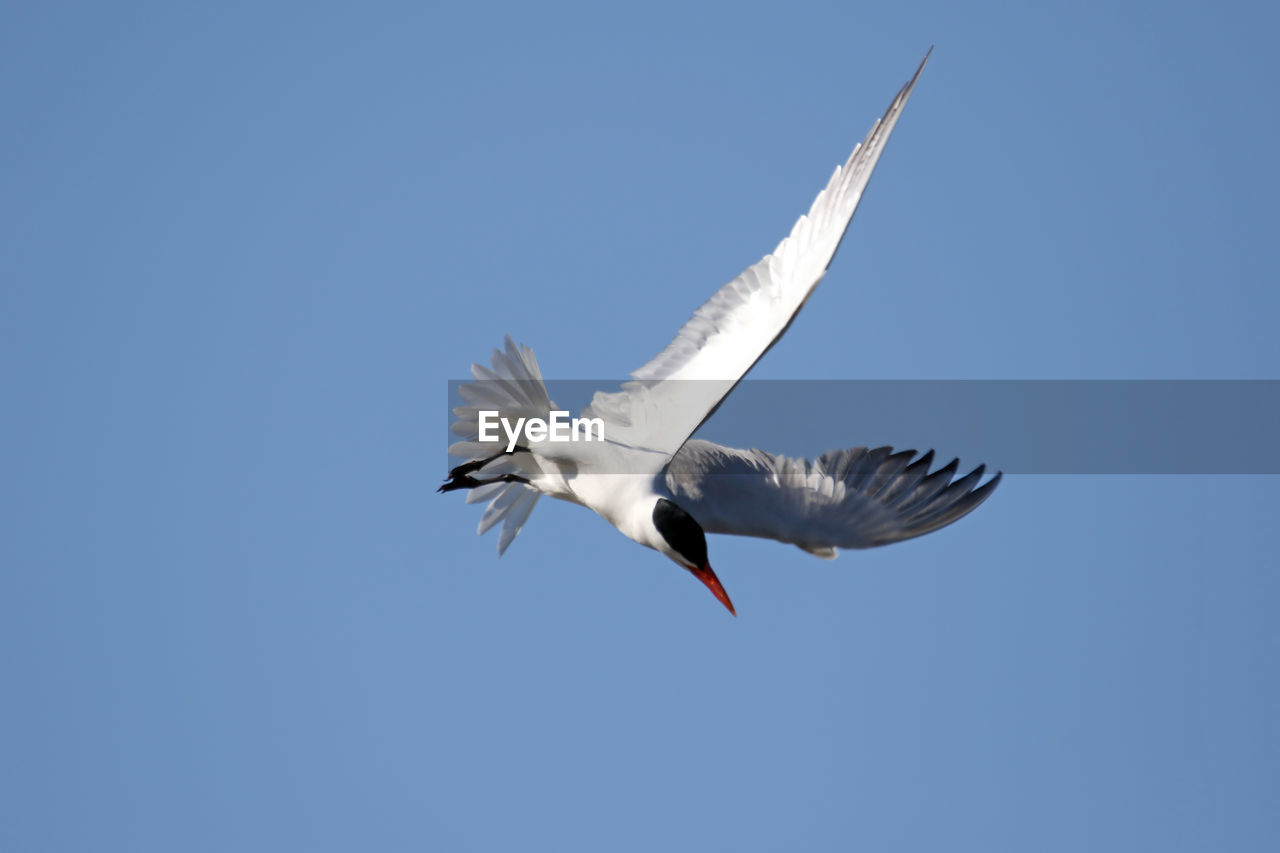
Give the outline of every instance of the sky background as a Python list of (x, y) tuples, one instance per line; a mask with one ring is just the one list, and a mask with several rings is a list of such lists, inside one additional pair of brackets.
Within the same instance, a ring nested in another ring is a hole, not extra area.
[(776, 244), (933, 44), (937, 45), (829, 275), (786, 337), (751, 375), (771, 379), (1278, 379), (1278, 7), (1260, 3), (643, 4), (9, 4), (0, 15), (0, 518), (0, 848), (16, 851), (435, 850), (1280, 850), (1280, 775), (1275, 476), (1013, 476), (970, 518), (922, 539), (825, 563), (777, 543), (711, 538), (712, 561), (741, 614), (736, 621), (685, 573), (579, 508), (543, 500), (504, 559), (474, 533), (481, 509), (433, 492), (443, 476), (447, 386), (511, 332), (554, 378), (620, 378), (658, 351), (697, 304)]

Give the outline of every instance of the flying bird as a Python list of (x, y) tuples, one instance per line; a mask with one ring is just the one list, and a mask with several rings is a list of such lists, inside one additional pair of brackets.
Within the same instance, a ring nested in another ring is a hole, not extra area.
[(555, 413), (533, 351), (507, 337), (504, 348), (493, 352), (490, 368), (472, 364), (472, 381), (458, 386), (465, 405), (455, 408), (450, 455), (468, 460), (452, 469), (439, 491), (469, 490), (468, 502), (490, 501), (477, 530), (480, 535), (501, 522), (499, 555), (513, 542), (542, 494), (589, 507), (637, 543), (658, 551), (697, 577), (734, 616), (735, 608), (708, 560), (707, 532), (765, 538), (793, 544), (818, 557), (830, 559), (841, 549), (867, 548), (914, 538), (954, 522), (981, 504), (1000, 483), (1000, 472), (982, 484), (984, 465), (956, 480), (958, 459), (932, 472), (933, 452), (859, 447), (828, 452), (812, 460), (724, 447), (692, 437), (749, 370), (782, 337), (824, 275), (841, 242), (879, 158), (929, 58), (928, 53), (912, 77), (776, 249), (719, 290), (689, 318), (671, 342), (616, 392), (598, 391), (580, 417), (589, 439), (595, 423), (603, 440), (553, 441)]

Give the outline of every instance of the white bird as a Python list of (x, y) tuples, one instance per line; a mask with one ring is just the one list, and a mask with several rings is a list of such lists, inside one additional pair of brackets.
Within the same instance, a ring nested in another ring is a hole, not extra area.
[(958, 460), (930, 474), (933, 454), (860, 447), (826, 453), (812, 461), (725, 447), (690, 438), (750, 369), (785, 332), (828, 269), (886, 143), (928, 59), (928, 53), (913, 76), (777, 248), (720, 289), (687, 321), (670, 344), (616, 392), (597, 392), (581, 417), (601, 422), (604, 441), (552, 441), (544, 430), (525, 430), (521, 443), (494, 445), (491, 430), (493, 413), (516, 425), (519, 418), (549, 420), (554, 411), (532, 350), (507, 338), (504, 351), (494, 351), (490, 369), (472, 364), (473, 382), (458, 386), (465, 405), (456, 408), (451, 431), (460, 438), (448, 452), (468, 461), (452, 469), (440, 492), (469, 488), (468, 502), (491, 499), (477, 530), (481, 534), (502, 521), (498, 550), (502, 554), (523, 526), (542, 493), (592, 509), (632, 540), (660, 552), (701, 580), (731, 613), (737, 613), (707, 559), (706, 532), (758, 537), (794, 544), (817, 557), (834, 558), (839, 548), (867, 548), (912, 538), (950, 524), (976, 508), (998, 486), (1000, 472), (980, 487), (984, 466), (953, 482)]

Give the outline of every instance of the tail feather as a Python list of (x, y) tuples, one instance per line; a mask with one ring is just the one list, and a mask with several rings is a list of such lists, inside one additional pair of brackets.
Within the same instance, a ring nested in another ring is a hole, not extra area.
[(498, 496), (493, 499), (485, 511), (477, 528), (477, 535), (482, 535), (504, 518), (521, 495), (526, 489), (522, 484), (510, 483)]
[[(449, 447), (449, 454), (470, 461), (486, 459), (503, 449), (505, 445), (479, 441), (479, 411), (496, 411), (510, 422), (520, 418), (547, 418), (554, 405), (549, 397), (532, 349), (518, 345), (507, 335), (503, 350), (494, 350), (488, 368), (478, 364), (472, 364), (471, 375), (475, 382), (460, 384), (459, 393), (465, 404), (452, 410), (456, 419), (449, 431), (459, 439)], [(476, 531), (480, 536), (501, 522), (498, 551), (501, 556), (516, 537), (533, 511), (540, 494), (534, 487), (518, 482), (485, 484), (468, 491), (467, 503), (489, 502)], [(526, 453), (496, 458), (473, 473), (475, 478), (482, 481), (506, 474), (529, 476), (537, 473), (536, 464)]]
[(521, 495), (507, 511), (502, 531), (499, 536), (498, 550), (500, 557), (517, 535), (532, 512), (540, 496), (539, 492), (526, 486), (521, 486)]
[(506, 486), (516, 484), (499, 483), (485, 484), (468, 492), (465, 501), (468, 505), (484, 501), (494, 496)]

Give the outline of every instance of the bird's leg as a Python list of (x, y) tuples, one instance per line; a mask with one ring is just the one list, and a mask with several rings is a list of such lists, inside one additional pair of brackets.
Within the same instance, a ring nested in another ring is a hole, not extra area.
[(511, 472), (489, 480), (478, 480), (469, 475), (473, 472), (481, 469), (486, 465), (506, 455), (518, 452), (529, 452), (527, 447), (517, 446), (510, 451), (503, 451), (483, 459), (466, 462), (450, 470), (447, 481), (437, 491), (441, 493), (461, 489), (472, 489), (493, 483), (508, 482), (530, 483), (527, 479)]
[(450, 477), (464, 476), (482, 468), (486, 465), (505, 456), (521, 452), (530, 452), (527, 447), (517, 445), (509, 451), (502, 451), (484, 459), (474, 460), (467, 462), (453, 468), (449, 473)]
[(500, 452), (487, 458), (469, 461), (454, 467), (449, 473), (449, 477), (458, 477), (467, 475), (504, 456), (506, 452)]
[(522, 476), (512, 473), (507, 473), (495, 478), (487, 480), (477, 480), (466, 474), (455, 476), (451, 475), (451, 479), (438, 488), (438, 493), (444, 493), (459, 489), (472, 489), (496, 483), (510, 483), (515, 482), (529, 485), (530, 481)]

